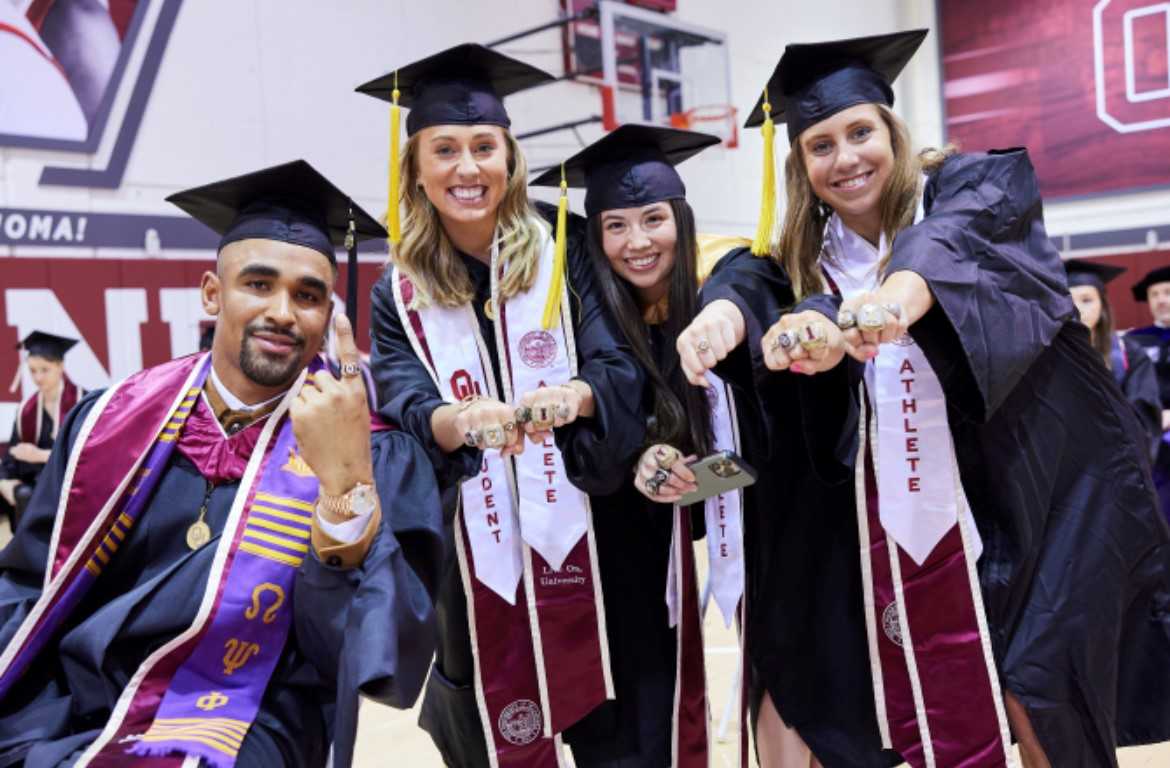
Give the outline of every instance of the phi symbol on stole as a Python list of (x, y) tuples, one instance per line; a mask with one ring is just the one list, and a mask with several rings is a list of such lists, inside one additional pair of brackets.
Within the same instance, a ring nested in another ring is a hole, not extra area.
[(229, 701), (229, 697), (218, 691), (213, 691), (200, 697), (196, 701), (196, 707), (204, 711), (212, 711), (226, 705)]
[(238, 640), (234, 637), (225, 642), (226, 653), (223, 658), (224, 670), (224, 675), (230, 675), (245, 664), (250, 658), (260, 652), (260, 647), (257, 643)]

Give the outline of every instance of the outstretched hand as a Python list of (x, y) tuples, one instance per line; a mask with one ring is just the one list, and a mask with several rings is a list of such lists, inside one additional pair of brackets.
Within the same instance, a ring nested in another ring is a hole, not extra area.
[(334, 321), (341, 378), (334, 377), (328, 369), (322, 369), (306, 378), (302, 388), (290, 405), (290, 413), (299, 453), (320, 481), (322, 491), (330, 495), (343, 495), (359, 483), (373, 483), (373, 473), (370, 440), (370, 419), (364, 382), (360, 369), (360, 357), (349, 321), (343, 314), (337, 314)]

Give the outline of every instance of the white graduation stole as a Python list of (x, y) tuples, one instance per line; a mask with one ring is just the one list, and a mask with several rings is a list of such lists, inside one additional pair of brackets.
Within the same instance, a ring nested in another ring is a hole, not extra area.
[[(548, 330), (542, 328), (542, 318), (552, 279), (555, 242), (543, 223), (538, 222), (542, 236), (541, 268), (533, 285), (529, 290), (504, 302), (499, 297), (497, 250), (492, 251), (492, 299), (498, 309), (495, 325), (505, 402), (511, 402), (519, 395), (548, 385), (567, 383), (578, 371), (567, 287), (562, 286), (558, 326)], [(587, 496), (569, 482), (560, 451), (550, 436), (543, 445), (526, 447), (524, 453), (513, 458), (519, 502), (520, 529), (523, 540), (555, 570), (560, 570), (568, 554), (589, 529)]]
[[(707, 586), (704, 592), (707, 599), (714, 599), (724, 618), (725, 626), (730, 626), (734, 619), (744, 588), (743, 538), (742, 527), (742, 491), (737, 489), (707, 499), (704, 503), (704, 513), (709, 561)], [(728, 450), (739, 454), (739, 442), (735, 419), (734, 400), (729, 387), (712, 372), (708, 370), (707, 375), (712, 385), (707, 391), (710, 403), (715, 450)], [(690, 542), (679, 541), (677, 524), (672, 537), (667, 579), (666, 600), (670, 627), (677, 626), (680, 596), (678, 590), (679, 546), (690, 546)], [(674, 513), (677, 517), (679, 510), (676, 504)]]
[[(510, 604), (515, 604), (518, 585), (523, 571), (511, 476), (504, 458), (496, 451), (484, 451), (479, 474), (463, 482), (460, 493), (464, 520), (473, 552), (476, 578)], [(435, 368), (429, 371), (443, 399), (450, 403), (459, 403), (466, 395), (477, 394), (496, 397), (494, 380), (484, 372), (490, 369), (490, 358), (480, 333), (478, 322), (470, 305), (454, 308), (432, 305), (417, 310)], [(396, 267), (392, 279), (395, 298), (403, 325), (419, 360), (430, 368), (421, 345), (412, 328), (401, 292), (400, 276)]]
[[(958, 474), (947, 414), (946, 399), (939, 380), (921, 349), (908, 334), (895, 342), (882, 345), (880, 354), (866, 364), (866, 379), (877, 423), (876, 473), (880, 498), (879, 516), (884, 529), (919, 566), (959, 519), (956, 481)], [(860, 239), (855, 233), (846, 233), (836, 214), (826, 227), (826, 247), (837, 258), (821, 260), (822, 266), (840, 288), (843, 298), (879, 288), (876, 266), (889, 248), (883, 234), (874, 267), (863, 278), (840, 269), (848, 237)], [(976, 560), (983, 547), (973, 525), (966, 531), (972, 538)], [(923, 218), (923, 207), (920, 199), (915, 224)]]
[[(521, 538), (558, 571), (567, 555), (588, 529), (587, 497), (568, 481), (561, 454), (551, 439), (544, 446), (529, 445), (521, 456), (504, 458), (496, 450), (484, 450), (480, 473), (462, 484), (461, 495), (465, 522), (474, 558), (476, 579), (514, 606), (517, 587), (524, 571)], [(416, 310), (435, 369), (429, 371), (444, 400), (455, 404), (470, 394), (482, 394), (508, 403), (516, 392), (525, 393), (545, 383), (566, 383), (577, 371), (567, 295), (562, 297), (560, 326), (545, 332), (540, 326), (552, 272), (554, 242), (542, 225), (541, 267), (534, 285), (526, 292), (502, 303), (498, 295), (498, 246), (492, 245), (492, 300), (497, 308), (496, 333), (505, 393), (501, 396), (488, 373), (492, 363), (471, 305), (451, 309), (432, 304)], [(418, 359), (426, 364), (427, 356), (409, 321), (397, 268), (391, 279), (400, 316)]]
[[(743, 506), (741, 490), (737, 489), (708, 499), (705, 503), (706, 536), (709, 560), (707, 595), (715, 601), (723, 615), (725, 626), (730, 626), (735, 617), (738, 604), (744, 589), (743, 539), (742, 526)], [(734, 399), (729, 386), (711, 371), (706, 374), (713, 385), (708, 389), (711, 412), (715, 451), (725, 450), (740, 454)]]

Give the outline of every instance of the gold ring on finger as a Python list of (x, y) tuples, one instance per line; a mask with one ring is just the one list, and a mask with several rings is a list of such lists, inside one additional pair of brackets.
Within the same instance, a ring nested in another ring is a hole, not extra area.
[(699, 353), (704, 353), (710, 351), (711, 345), (708, 339), (704, 338), (698, 341), (696, 348)]
[(900, 320), (902, 316), (902, 309), (899, 303), (895, 302), (889, 302), (882, 305), (883, 309), (897, 320)]
[(858, 310), (856, 316), (857, 325), (861, 330), (869, 332), (880, 332), (886, 326), (885, 317), (883, 308), (876, 304), (868, 303), (861, 306)]
[(812, 322), (803, 327), (799, 332), (800, 344), (803, 349), (810, 352), (821, 350), (827, 346), (827, 332), (822, 322)]
[(560, 403), (556, 409), (556, 415), (558, 419), (567, 420), (571, 414), (571, 410), (566, 403)]
[(670, 470), (679, 457), (678, 452), (673, 447), (665, 446), (659, 446), (655, 451), (654, 457), (659, 467), (664, 470)]
[(471, 447), (476, 447), (482, 442), (482, 434), (480, 430), (476, 429), (470, 429), (465, 434), (465, 444)]
[(339, 369), (342, 376), (347, 378), (356, 377), (361, 375), (361, 369), (360, 364), (352, 362), (344, 362), (340, 364)]
[(503, 427), (495, 425), (485, 429), (483, 433), (484, 444), (488, 448), (496, 449), (502, 447), (506, 441), (506, 437)]
[(848, 330), (855, 327), (857, 324), (856, 314), (852, 311), (847, 309), (841, 309), (838, 314), (837, 319), (837, 325), (842, 330)]
[(516, 409), (514, 414), (516, 423), (522, 425), (532, 420), (532, 409), (526, 406), (521, 406)]

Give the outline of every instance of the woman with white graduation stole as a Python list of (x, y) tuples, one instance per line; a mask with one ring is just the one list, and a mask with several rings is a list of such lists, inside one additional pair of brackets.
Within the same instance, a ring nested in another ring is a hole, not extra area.
[[(775, 117), (788, 124), (787, 212), (778, 246), (762, 225), (756, 252), (784, 264), (799, 304), (774, 323), (774, 308), (734, 301), (733, 311), (753, 314), (753, 345), (777, 387), (787, 387), (801, 426), (791, 434), (825, 484), (822, 498), (797, 498), (794, 515), (827, 514), (856, 521), (854, 538), (803, 540), (797, 546), (834, 560), (852, 545), (860, 587), (846, 596), (814, 588), (809, 600), (770, 604), (771, 626), (783, 628), (810, 606), (840, 613), (853, 632), (851, 611), (862, 610), (869, 668), (855, 679), (855, 690), (872, 689), (872, 717), (802, 732), (824, 765), (857, 765), (838, 757), (842, 743), (863, 751), (875, 736), (914, 767), (1014, 765), (1013, 735), (1026, 766), (1116, 766), (1115, 745), (1170, 737), (1170, 713), (1163, 700), (1119, 698), (1120, 683), (1137, 675), (1164, 686), (1170, 674), (1170, 612), (1166, 585), (1170, 532), (1158, 514), (1133, 415), (1076, 320), (1058, 255), (1044, 231), (1038, 183), (1025, 151), (912, 153), (908, 130), (892, 111), (892, 82), (927, 34), (919, 31), (788, 47), (747, 125), (763, 125), (768, 141)], [(767, 693), (784, 717), (795, 711), (790, 686), (769, 685)], [(810, 683), (839, 659), (808, 665)], [(774, 540), (774, 558), (788, 557), (796, 545)]]
[[(390, 224), (393, 266), (373, 291), (372, 369), (384, 409), (426, 446), (444, 489), (451, 536), (439, 593), (440, 645), (420, 719), (450, 766), (561, 766), (561, 733), (614, 695), (593, 517), (588, 494), (608, 494), (620, 484), (625, 464), (641, 444), (643, 428), (637, 409), (643, 386), (642, 374), (601, 306), (587, 262), (528, 204), (525, 159), (511, 134), (502, 96), (552, 80), (551, 75), (480, 46), (464, 44), (398, 69), (358, 89), (391, 102), (392, 143)], [(406, 147), (397, 152), (398, 109), (409, 106)]]
[(644, 408), (649, 417), (644, 451), (624, 469), (635, 480), (607, 500), (607, 507), (621, 513), (596, 519), (618, 694), (607, 719), (599, 715), (582, 722), (569, 736), (596, 751), (614, 754), (614, 738), (627, 745), (621, 765), (707, 768), (709, 756), (708, 702), (705, 689), (700, 600), (692, 544), (705, 526), (710, 557), (709, 590), (728, 624), (737, 618), (743, 592), (742, 493), (734, 490), (688, 509), (676, 506), (681, 497), (697, 487), (687, 463), (718, 450), (740, 451), (733, 396), (714, 374), (706, 392), (687, 385), (673, 340), (696, 313), (698, 290), (714, 259), (701, 261), (693, 214), (675, 166), (720, 141), (704, 133), (633, 124), (618, 128), (532, 181), (534, 185), (585, 187), (586, 243), (602, 294), (649, 379)]

